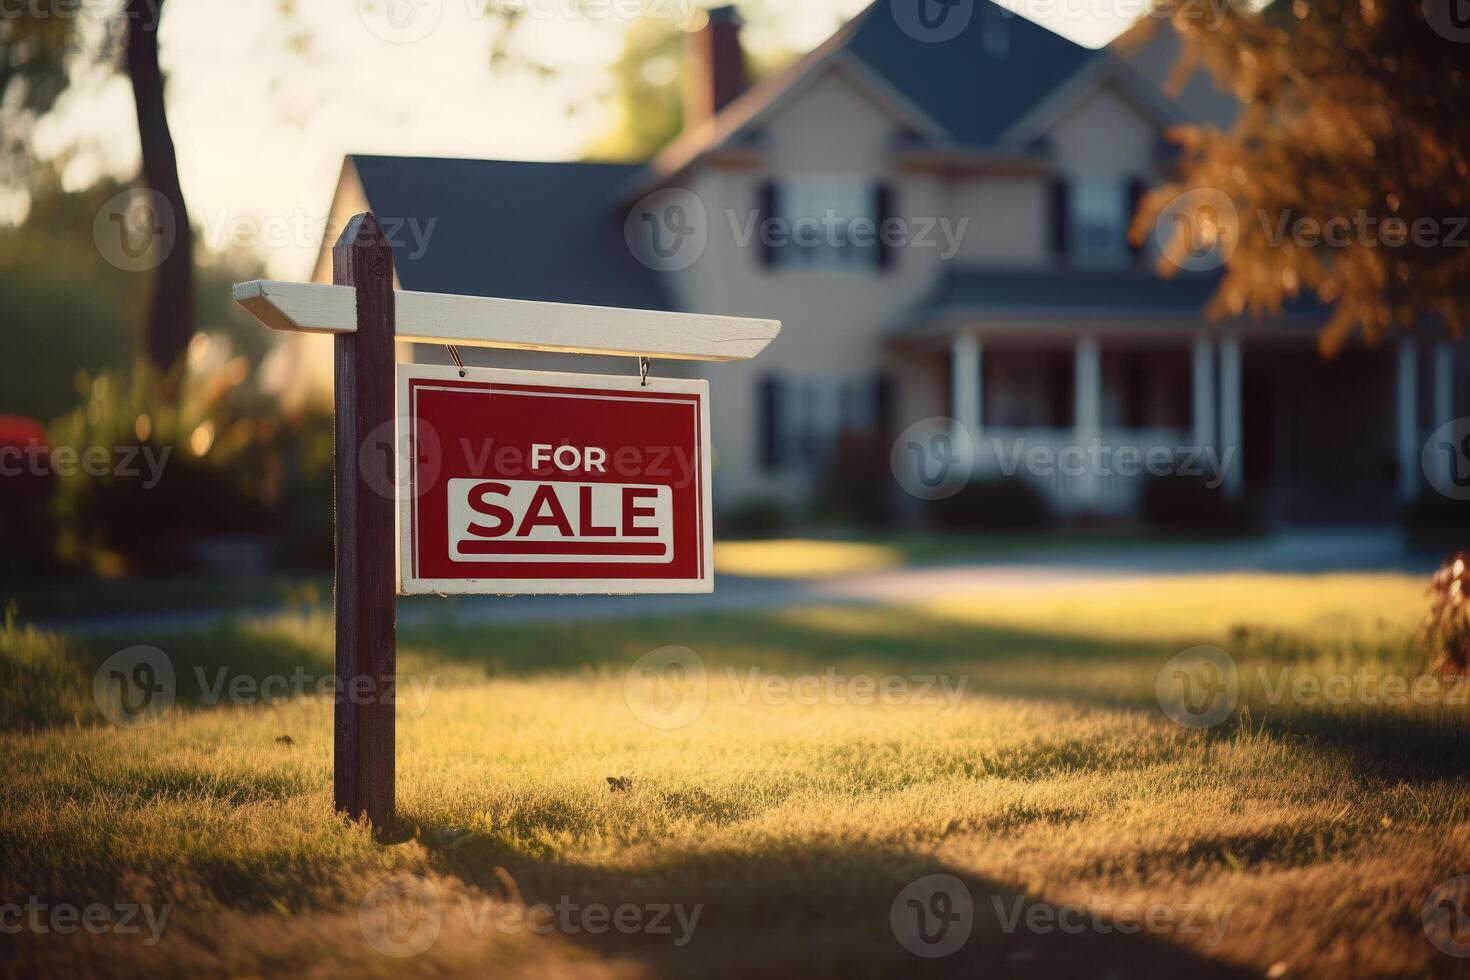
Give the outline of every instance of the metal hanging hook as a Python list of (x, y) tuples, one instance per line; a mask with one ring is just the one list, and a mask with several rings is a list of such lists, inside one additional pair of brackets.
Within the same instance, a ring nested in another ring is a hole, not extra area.
[(458, 369), (459, 376), (463, 379), (466, 375), (466, 371), (458, 350), (454, 345), (446, 345), (448, 351), (455, 364)]
[(640, 386), (644, 387), (648, 386), (649, 360), (648, 356), (638, 356), (638, 365), (640, 382)]

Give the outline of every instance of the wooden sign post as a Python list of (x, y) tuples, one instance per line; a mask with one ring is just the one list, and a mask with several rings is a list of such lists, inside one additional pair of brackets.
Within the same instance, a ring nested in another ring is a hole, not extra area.
[[(392, 815), (394, 792), (396, 637), (395, 582), (395, 501), (383, 491), (393, 486), (393, 444), (395, 349), (394, 256), (375, 217), (368, 213), (353, 217), (332, 249), (333, 283), (354, 288), (356, 331), (334, 336), (334, 587), (336, 699), (334, 729), (334, 802), (338, 811), (383, 828)], [(387, 435), (387, 450), (365, 443), (370, 434)]]
[[(375, 216), (355, 215), (332, 249), (333, 285), (254, 281), (235, 285), (233, 299), (269, 328), (334, 335), (334, 596), (335, 632), (334, 800), (337, 811), (384, 830), (393, 817), (395, 767), (396, 593), (448, 589), (463, 593), (709, 591), (713, 583), (709, 533), (708, 386), (702, 381), (655, 381), (473, 370), (440, 386), (458, 401), (447, 417), (483, 437), (524, 441), (511, 473), (449, 468), (423, 509), (431, 521), (421, 539), (414, 531), (415, 502), (426, 492), (417, 439), (419, 401), (397, 404), (396, 341), (653, 358), (725, 361), (753, 358), (780, 333), (778, 321), (401, 291), (395, 291), (393, 251)], [(686, 464), (675, 477), (664, 476), (651, 462), (673, 454)], [(404, 370), (405, 392), (417, 380), (434, 380), (434, 369)], [(396, 547), (399, 507), (410, 515), (404, 531), (405, 557)], [(543, 399), (532, 410), (513, 406), (533, 396)], [(405, 479), (413, 482), (413, 501), (404, 498)], [(573, 435), (597, 444), (572, 446)], [(414, 448), (400, 452), (405, 434)]]

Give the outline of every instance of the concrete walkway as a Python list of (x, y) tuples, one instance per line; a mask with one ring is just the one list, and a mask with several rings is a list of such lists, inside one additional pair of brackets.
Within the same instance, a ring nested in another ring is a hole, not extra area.
[[(1300, 530), (1260, 539), (1198, 543), (1048, 549), (991, 562), (950, 564), (802, 580), (718, 576), (715, 593), (702, 595), (459, 597), (447, 600), (424, 597), (400, 601), (399, 621), (403, 626), (442, 621), (458, 625), (566, 621), (752, 611), (813, 604), (873, 605), (967, 594), (1058, 589), (1085, 582), (1117, 577), (1255, 572), (1314, 574), (1333, 572), (1399, 572), (1428, 575), (1441, 555), (1410, 551), (1397, 528), (1338, 528), (1327, 530)], [(243, 610), (201, 608), (110, 613), (36, 620), (38, 626), (76, 634), (134, 636), (202, 629), (228, 618), (265, 617), (281, 611), (278, 606)]]

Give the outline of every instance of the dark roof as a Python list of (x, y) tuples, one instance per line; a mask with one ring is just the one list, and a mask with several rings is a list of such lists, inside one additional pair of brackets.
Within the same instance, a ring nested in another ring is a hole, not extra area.
[[(1223, 279), (1219, 272), (1181, 272), (1167, 279), (1148, 269), (1120, 270), (1116, 269), (1070, 270), (959, 267), (948, 270), (929, 294), (906, 312), (895, 326), (901, 332), (923, 332), (934, 327), (936, 321), (950, 314), (981, 313), (1051, 317), (1059, 314), (1085, 318), (1135, 315), (1140, 317), (1202, 315)], [(1289, 317), (1321, 318), (1324, 309), (1312, 298), (1302, 298), (1285, 303), (1283, 313)]]
[[(641, 167), (618, 164), (488, 161), (462, 159), (351, 155), (369, 205), (395, 240), (395, 264), (403, 289), (642, 309), (671, 309), (655, 273), (635, 260), (624, 239), (618, 193)], [(426, 231), (427, 247), (417, 251), (414, 227)], [(417, 221), (402, 225), (395, 235), (393, 222)]]
[(970, 23), (953, 39), (941, 42), (919, 41), (904, 31), (895, 20), (893, 3), (878, 3), (866, 10), (845, 48), (877, 72), (884, 80), (947, 130), (956, 143), (974, 146), (992, 146), (1000, 136), (1092, 58), (1106, 55), (1082, 47), (987, 0), (976, 0)]
[(987, 0), (974, 0), (971, 17), (956, 37), (940, 42), (919, 40), (898, 25), (892, 3), (878, 0), (842, 26), (831, 38), (793, 64), (745, 92), (712, 119), (684, 131), (652, 160), (648, 177), (665, 180), (712, 149), (733, 144), (749, 136), (750, 125), (795, 84), (838, 56), (855, 60), (940, 128), (946, 141), (970, 149), (997, 149), (1001, 136), (1093, 60), (1111, 58), (1105, 50), (1088, 50)]
[(1145, 309), (1155, 311), (1203, 308), (1219, 285), (1219, 275), (1182, 273), (1168, 280), (1144, 270), (1097, 269), (1093, 270), (1035, 270), (960, 268), (947, 271), (925, 304), (932, 308), (979, 307), (1013, 309), (1037, 308), (1050, 311), (1073, 308), (1102, 312)]

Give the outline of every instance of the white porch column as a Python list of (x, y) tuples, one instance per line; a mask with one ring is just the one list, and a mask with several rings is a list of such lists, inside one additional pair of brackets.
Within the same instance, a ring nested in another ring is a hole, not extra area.
[(1236, 498), (1241, 494), (1244, 484), (1241, 347), (1238, 336), (1228, 335), (1220, 340), (1220, 398), (1219, 445), (1222, 463), (1227, 460), (1222, 486), (1227, 497)]
[(1397, 438), (1400, 498), (1406, 502), (1411, 502), (1417, 497), (1420, 480), (1420, 452), (1418, 426), (1417, 351), (1412, 340), (1406, 339), (1401, 341), (1398, 348), (1397, 369)]
[(966, 332), (955, 335), (951, 345), (951, 389), (952, 395), (951, 412), (955, 421), (968, 430), (978, 447), (982, 419), (981, 360), (981, 346), (977, 334)]
[[(1453, 350), (1448, 340), (1442, 339), (1435, 344), (1433, 355), (1433, 416), (1430, 423), (1433, 430), (1452, 420), (1454, 415), (1453, 382)], [(1437, 482), (1439, 486), (1451, 486), (1450, 454), (1439, 453), (1434, 456)]]
[(1213, 446), (1215, 442), (1215, 393), (1214, 350), (1212, 338), (1202, 333), (1194, 342), (1192, 368), (1193, 439), (1196, 447), (1205, 448)]
[(1093, 442), (1101, 438), (1102, 403), (1100, 349), (1096, 336), (1082, 335), (1076, 340), (1075, 353), (1074, 408), (1075, 418), (1074, 438), (1088, 464), (1079, 487), (1082, 499), (1089, 503), (1097, 502), (1101, 476), (1091, 468)]

